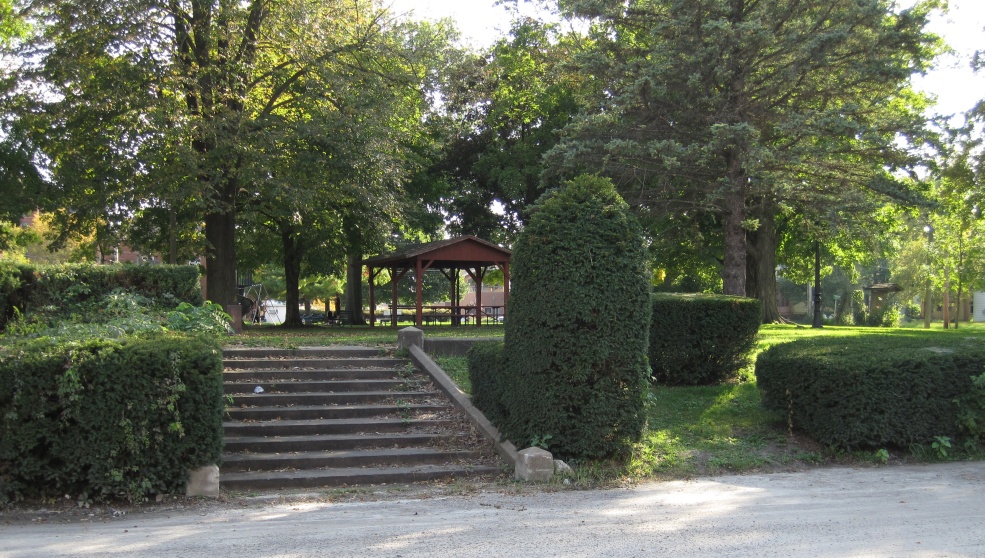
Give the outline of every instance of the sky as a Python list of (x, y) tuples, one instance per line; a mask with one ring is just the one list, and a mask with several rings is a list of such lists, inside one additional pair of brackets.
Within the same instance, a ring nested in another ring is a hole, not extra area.
[[(954, 55), (943, 57), (938, 63), (936, 68), (925, 76), (919, 76), (914, 79), (915, 87), (938, 97), (936, 111), (941, 114), (955, 114), (967, 111), (985, 97), (985, 69), (976, 76), (968, 66), (976, 49), (985, 50), (985, 0), (949, 0), (950, 10), (948, 14), (934, 17), (929, 30), (941, 36), (956, 50)], [(495, 5), (495, 0), (392, 0), (392, 7), (399, 13), (412, 13), (415, 19), (435, 19), (449, 17), (455, 20), (464, 40), (475, 47), (486, 47), (508, 30), (510, 17), (504, 7)], [(525, 13), (534, 13), (528, 4)], [(913, 0), (902, 0), (901, 4), (910, 4)]]

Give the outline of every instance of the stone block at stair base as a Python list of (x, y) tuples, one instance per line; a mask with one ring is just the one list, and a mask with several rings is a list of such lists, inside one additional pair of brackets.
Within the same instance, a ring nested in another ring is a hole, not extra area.
[(423, 348), (424, 344), (424, 333), (422, 330), (415, 327), (407, 327), (398, 331), (398, 349), (408, 349), (412, 346)]
[(208, 465), (192, 471), (189, 476), (186, 486), (186, 496), (194, 496), (219, 497), (219, 467), (216, 465)]
[(570, 477), (574, 477), (574, 470), (565, 462), (559, 459), (555, 459), (554, 462), (555, 469), (554, 470), (555, 474), (570, 478)]
[(535, 447), (531, 447), (518, 452), (518, 459), (516, 465), (515, 479), (522, 480), (540, 482), (545, 482), (550, 480), (554, 473), (555, 464), (551, 453), (543, 449)]

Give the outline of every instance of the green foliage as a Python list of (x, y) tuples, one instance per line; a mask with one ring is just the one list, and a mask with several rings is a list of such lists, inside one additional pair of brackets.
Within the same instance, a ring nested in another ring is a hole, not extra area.
[[(544, 193), (542, 156), (559, 140), (559, 132), (579, 109), (579, 95), (589, 82), (571, 68), (571, 53), (576, 47), (575, 40), (563, 33), (560, 26), (525, 18), (515, 20), (507, 35), (496, 42), (487, 52), (464, 56), (453, 65), (444, 92), (446, 110), (458, 118), (448, 126), (449, 139), (429, 173), (449, 181), (454, 189), (446, 206), (453, 232), (495, 239), (504, 233), (515, 234), (526, 220), (526, 209)], [(501, 204), (502, 212), (491, 212), (490, 208), (493, 198)]]
[(894, 304), (882, 309), (880, 319), (878, 325), (882, 327), (893, 328), (899, 327), (902, 322), (903, 314), (899, 306)]
[(958, 424), (961, 432), (976, 441), (985, 441), (985, 373), (972, 378), (972, 385), (969, 391), (955, 399), (958, 409)]
[(868, 307), (864, 304), (864, 293), (860, 290), (856, 290), (852, 292), (853, 323), (857, 326), (868, 325), (869, 315)]
[(520, 446), (551, 434), (551, 448), (558, 456), (592, 458), (624, 453), (640, 438), (645, 423), (644, 398), (646, 387), (646, 347), (649, 324), (649, 278), (640, 228), (608, 180), (593, 176), (581, 176), (547, 195), (532, 209), (530, 221), (514, 245), (511, 274), (512, 288), (506, 319), (503, 385), (504, 405), (509, 412), (501, 426), (505, 434)]
[(232, 333), (231, 318), (220, 305), (206, 301), (200, 306), (194, 306), (186, 302), (180, 303), (176, 309), (167, 315), (167, 328), (174, 331), (197, 332), (218, 335)]
[(959, 397), (971, 409), (971, 377), (981, 375), (985, 366), (985, 349), (976, 338), (961, 336), (930, 336), (897, 331), (886, 335), (875, 334), (852, 337), (816, 337), (773, 346), (757, 357), (756, 374), (765, 407), (785, 414), (793, 427), (803, 430), (822, 444), (848, 450), (891, 446), (905, 448), (913, 444), (924, 444), (939, 436), (957, 437), (959, 431)]
[(70, 494), (96, 500), (123, 497), (135, 502), (155, 493), (182, 493), (189, 470), (217, 462), (221, 459), (223, 394), (221, 351), (214, 340), (184, 335), (163, 334), (141, 339), (105, 340), (53, 343), (51, 338), (41, 338), (6, 347), (0, 354), (0, 501), (32, 496), (49, 497)]
[[(650, 224), (655, 245), (691, 233), (688, 242), (705, 253), (719, 246), (724, 293), (751, 294), (745, 284), (746, 270), (772, 271), (778, 240), (799, 236), (812, 241), (872, 227), (874, 215), (887, 197), (913, 202), (921, 198), (913, 183), (897, 178), (893, 170), (913, 167), (917, 162), (901, 136), (916, 146), (927, 140), (925, 99), (907, 88), (911, 73), (928, 67), (940, 48), (940, 39), (925, 30), (934, 1), (899, 10), (886, 1), (826, 0), (743, 2), (720, 0), (650, 0), (643, 2), (559, 0), (562, 13), (582, 19), (593, 31), (575, 60), (582, 75), (591, 76), (599, 96), (564, 129), (560, 141), (545, 157), (547, 177), (602, 170), (615, 178), (625, 196)], [(767, 288), (754, 294), (768, 302)], [(663, 230), (670, 214), (676, 227)], [(784, 223), (797, 214), (801, 223)], [(700, 223), (712, 219), (719, 229)]]
[(881, 448), (876, 450), (874, 454), (874, 459), (878, 462), (884, 464), (888, 462), (890, 456), (889, 451), (885, 448)]
[(470, 348), (467, 354), (468, 366), (468, 374), (471, 385), (472, 402), (493, 424), (503, 425), (508, 415), (507, 409), (504, 404), (505, 389), (504, 380), (505, 369), (504, 346), (503, 342), (490, 341), (474, 343)]
[(658, 383), (669, 385), (711, 385), (733, 378), (748, 362), (749, 353), (754, 346), (760, 323), (761, 304), (758, 300), (732, 296), (691, 294), (653, 294), (652, 299), (652, 319), (650, 329), (648, 354), (653, 377)]
[(947, 436), (934, 436), (934, 440), (931, 446), (936, 452), (938, 457), (941, 459), (945, 459), (948, 457), (950, 449), (952, 448), (951, 438)]
[(77, 317), (82, 321), (96, 321), (93, 312), (113, 311), (112, 307), (105, 309), (96, 303), (112, 292), (125, 291), (150, 300), (163, 307), (173, 307), (184, 301), (196, 306), (202, 303), (199, 269), (193, 266), (82, 265), (71, 264), (51, 266), (6, 265), (0, 262), (0, 330), (4, 327), (16, 309), (24, 315), (45, 310), (50, 314), (57, 314), (64, 318), (83, 311), (89, 314)]

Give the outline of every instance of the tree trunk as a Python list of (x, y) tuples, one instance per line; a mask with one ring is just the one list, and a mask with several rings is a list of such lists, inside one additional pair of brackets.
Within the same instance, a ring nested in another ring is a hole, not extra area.
[(171, 205), (169, 205), (169, 248), (168, 263), (176, 266), (178, 253), (177, 246), (177, 210)]
[(285, 298), (285, 319), (283, 323), (284, 327), (299, 327), (303, 325), (299, 310), (299, 286), (302, 255), (297, 243), (293, 227), (284, 227), (281, 232), (282, 242), (284, 253), (284, 264), (286, 293)]
[(924, 328), (929, 330), (932, 319), (932, 314), (933, 310), (932, 303), (932, 294), (930, 284), (930, 279), (927, 279), (924, 298)]
[(724, 294), (729, 295), (746, 296), (746, 231), (742, 225), (745, 218), (745, 203), (743, 187), (736, 182), (744, 181), (744, 178), (732, 179), (734, 189), (726, 194), (724, 221), (724, 254), (722, 274)]
[(746, 296), (758, 299), (762, 304), (761, 319), (763, 324), (776, 323), (781, 321), (778, 309), (777, 296), (776, 269), (776, 252), (778, 245), (778, 236), (775, 228), (774, 215), (772, 209), (764, 206), (759, 219), (760, 224), (758, 230), (746, 232), (747, 245), (746, 264)]
[(207, 243), (206, 262), (206, 299), (223, 306), (238, 303), (236, 274), (235, 227), (236, 216), (234, 209), (230, 208), (224, 212), (206, 213), (205, 218), (205, 234)]
[(942, 298), (942, 307), (943, 329), (949, 329), (950, 325), (950, 275), (948, 270), (945, 270), (946, 277), (943, 289)]
[(362, 239), (358, 226), (347, 217), (342, 220), (346, 239), (346, 286), (345, 291), (346, 309), (350, 312), (353, 325), (366, 325), (362, 310)]

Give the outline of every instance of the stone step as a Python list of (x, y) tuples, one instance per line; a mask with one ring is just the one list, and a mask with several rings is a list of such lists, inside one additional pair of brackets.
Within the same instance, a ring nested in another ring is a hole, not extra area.
[(346, 369), (276, 370), (253, 370), (225, 371), (223, 376), (226, 381), (273, 381), (296, 380), (310, 380), (315, 381), (336, 380), (383, 379), (398, 378), (408, 373), (405, 367), (398, 368), (380, 368), (362, 369), (356, 368)]
[(252, 453), (224, 454), (222, 470), (230, 472), (253, 471), (274, 471), (284, 469), (303, 469), (423, 465), (473, 460), (482, 456), (480, 453), (468, 450), (446, 450), (431, 448), (412, 447), (407, 448), (325, 451), (306, 451), (279, 453)]
[(357, 434), (273, 436), (226, 437), (224, 449), (229, 454), (244, 452), (253, 454), (299, 452), (334, 451), (363, 449), (402, 448), (417, 446), (428, 447), (440, 442), (447, 442), (453, 439), (453, 434), (415, 433), (387, 433), (385, 434)]
[(222, 423), (227, 440), (241, 436), (284, 436), (321, 434), (396, 433), (412, 430), (435, 431), (451, 427), (454, 421), (437, 418), (423, 419), (411, 418), (350, 418), (344, 419), (280, 420), (256, 422), (229, 421)]
[(257, 387), (263, 388), (263, 393), (308, 393), (312, 394), (323, 393), (358, 392), (398, 392), (409, 384), (405, 381), (396, 379), (374, 379), (370, 380), (338, 380), (304, 381), (246, 382), (245, 381), (225, 382), (223, 391), (227, 394), (254, 394)]
[(223, 356), (228, 359), (258, 359), (281, 358), (371, 358), (381, 356), (383, 352), (379, 348), (356, 346), (334, 346), (332, 347), (302, 347), (290, 349), (262, 347), (227, 348), (223, 350)]
[(392, 402), (399, 406), (399, 399), (407, 403), (424, 401), (441, 396), (438, 392), (427, 391), (355, 391), (338, 393), (253, 393), (232, 395), (232, 406), (236, 407), (245, 406), (287, 406), (336, 405)]
[[(406, 359), (388, 358), (379, 348), (339, 348), (265, 349), (230, 349), (225, 351), (224, 389), (231, 402), (223, 425), (226, 452), (221, 470), (221, 486), (227, 490), (303, 488), (363, 484), (412, 482), (501, 473), (494, 454), (465, 442), (467, 429), (446, 396), (434, 390), (426, 375), (418, 375)], [(258, 385), (264, 392), (254, 393)]]
[(345, 419), (406, 415), (409, 420), (424, 413), (447, 412), (451, 407), (447, 404), (419, 404), (414, 403), (400, 406), (391, 404), (349, 405), (336, 405), (332, 406), (318, 405), (307, 405), (288, 407), (267, 407), (263, 406), (239, 408), (226, 408), (226, 414), (230, 420), (243, 420), (270, 421), (279, 419), (286, 420)]
[(222, 472), (220, 484), (223, 489), (240, 491), (258, 489), (274, 490), (279, 489), (325, 487), (364, 484), (392, 484), (422, 482), (460, 478), (489, 477), (501, 474), (501, 467), (486, 465), (469, 466), (449, 465), (428, 465), (412, 467), (395, 467), (343, 469), (321, 469), (267, 472)]
[(402, 359), (378, 357), (372, 358), (347, 359), (343, 358), (322, 358), (300, 359), (291, 358), (277, 359), (224, 359), (224, 366), (226, 370), (238, 370), (261, 369), (265, 370), (282, 369), (313, 369), (311, 370), (357, 368), (361, 369), (372, 368), (386, 368), (390, 369), (406, 367), (407, 361)]

